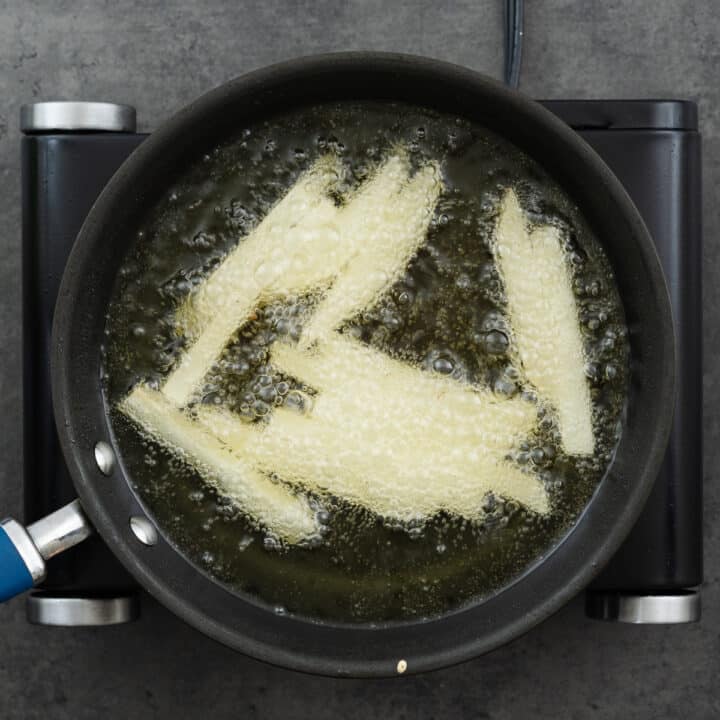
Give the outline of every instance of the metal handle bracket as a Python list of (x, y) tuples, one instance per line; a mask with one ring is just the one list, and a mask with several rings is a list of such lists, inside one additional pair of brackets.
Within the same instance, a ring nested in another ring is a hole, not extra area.
[(12, 518), (8, 518), (0, 522), (0, 602), (21, 593), (43, 580), (46, 574), (46, 560), (66, 550), (84, 540), (92, 534), (93, 530), (82, 510), (79, 501), (76, 500), (27, 527)]

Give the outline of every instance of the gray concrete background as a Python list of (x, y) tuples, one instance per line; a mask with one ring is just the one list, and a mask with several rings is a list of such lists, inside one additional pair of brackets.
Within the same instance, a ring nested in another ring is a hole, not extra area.
[[(705, 245), (704, 263), (705, 369), (706, 579), (704, 621), (693, 627), (629, 627), (587, 622), (577, 601), (520, 640), (486, 657), (457, 668), (399, 681), (340, 681), (308, 677), (275, 669), (232, 653), (191, 630), (158, 606), (147, 602), (142, 622), (114, 629), (66, 631), (30, 627), (25, 623), (22, 599), (0, 607), (0, 718), (291, 718), (635, 718), (720, 718), (720, 489), (713, 481), (720, 454), (719, 300), (720, 162), (719, 2), (683, 0), (602, 1), (528, 0), (522, 90), (536, 97), (686, 97), (699, 101), (704, 139)], [(384, 49), (417, 53), (447, 59), (500, 77), (502, 64), (500, 0), (446, 2), (394, 0), (221, 2), (88, 2), (0, 0), (0, 417), (0, 515), (20, 513), (20, 224), (18, 114), (21, 103), (43, 99), (110, 99), (137, 105), (142, 129), (151, 129), (193, 97), (232, 77), (265, 64), (302, 54), (343, 49)]]

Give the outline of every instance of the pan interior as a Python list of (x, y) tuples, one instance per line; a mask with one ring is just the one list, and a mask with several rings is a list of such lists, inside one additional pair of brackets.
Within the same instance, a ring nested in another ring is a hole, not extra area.
[[(416, 169), (428, 161), (440, 161), (445, 185), (424, 243), (403, 274), (372, 308), (349, 321), (345, 329), (376, 349), (433, 372), (512, 394), (532, 393), (532, 388), (512, 373), (512, 357), (504, 348), (506, 300), (490, 246), (503, 194), (509, 188), (516, 190), (530, 224), (559, 227), (571, 269), (588, 362), (587, 372), (596, 413), (596, 453), (591, 457), (567, 456), (557, 447), (551, 423), (518, 451), (518, 459), (543, 481), (552, 509), (546, 517), (534, 514), (518, 503), (490, 495), (478, 519), (468, 521), (443, 513), (411, 526), (380, 520), (368, 511), (337, 498), (322, 498), (331, 515), (330, 531), (316, 547), (281, 547), (180, 459), (140, 434), (116, 409), (112, 411), (113, 429), (134, 489), (169, 540), (196, 565), (231, 590), (284, 613), (341, 623), (380, 623), (434, 617), (499, 592), (547, 554), (573, 527), (607, 470), (618, 440), (628, 381), (628, 343), (623, 310), (608, 261), (579, 210), (540, 167), (516, 147), (472, 121), (414, 106), (385, 102), (344, 102), (304, 107), (247, 127), (193, 163), (141, 221), (117, 279), (108, 313), (103, 363), (105, 388), (111, 408), (138, 382), (162, 383), (182, 349), (173, 317), (197, 278), (207, 275), (320, 155), (336, 154), (345, 168), (343, 193), (359, 186), (382, 160), (401, 146)], [(292, 325), (294, 307), (313, 300), (281, 298), (263, 305), (228, 347), (220, 364), (207, 376), (201, 402), (210, 405), (220, 401), (237, 414), (252, 414), (272, 343)], [(272, 387), (293, 378), (272, 378)]]

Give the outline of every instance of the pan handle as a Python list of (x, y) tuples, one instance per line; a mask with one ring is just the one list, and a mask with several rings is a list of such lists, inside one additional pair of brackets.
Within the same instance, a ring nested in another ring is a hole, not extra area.
[(12, 518), (8, 518), (0, 522), (0, 602), (7, 600), (29, 589), (44, 579), (46, 574), (46, 560), (68, 549), (89, 537), (93, 531), (78, 501), (76, 500), (26, 527)]

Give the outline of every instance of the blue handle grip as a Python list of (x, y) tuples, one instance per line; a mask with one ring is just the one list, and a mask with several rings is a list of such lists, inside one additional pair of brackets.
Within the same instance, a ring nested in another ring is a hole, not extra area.
[(4, 529), (0, 528), (0, 602), (3, 602), (29, 589), (34, 585), (33, 578), (20, 553)]

